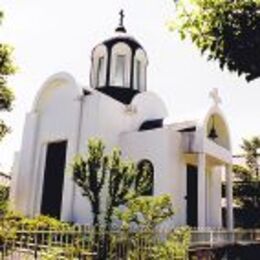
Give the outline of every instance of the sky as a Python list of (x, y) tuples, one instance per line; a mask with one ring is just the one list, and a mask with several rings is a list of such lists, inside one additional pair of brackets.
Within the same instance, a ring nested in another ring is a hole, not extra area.
[(216, 62), (208, 62), (190, 41), (181, 41), (177, 33), (169, 30), (168, 23), (174, 19), (175, 8), (173, 0), (94, 0), (1, 0), (0, 9), (4, 11), (5, 18), (0, 29), (0, 42), (7, 42), (15, 48), (14, 58), (19, 70), (16, 75), (11, 77), (9, 82), (15, 93), (16, 99), (13, 112), (0, 114), (12, 128), (12, 133), (8, 135), (0, 145), (0, 170), (9, 171), (12, 165), (14, 152), (20, 150), (25, 115), (30, 111), (35, 95), (45, 80), (51, 75), (61, 71), (66, 71), (72, 74), (80, 84), (89, 85), (90, 56), (92, 48), (105, 39), (112, 36), (119, 19), (118, 12), (122, 7), (125, 12), (125, 25), (129, 34), (133, 35), (143, 46), (148, 53), (149, 63), (147, 81), (148, 90), (157, 93), (165, 102), (169, 111), (168, 122), (174, 122), (189, 118), (193, 119), (197, 111), (206, 111), (212, 103), (208, 95), (212, 88), (218, 88), (222, 101), (221, 107), (224, 112), (229, 123), (234, 154), (240, 153), (240, 146), (242, 138), (248, 138), (260, 134), (260, 79), (248, 84), (243, 78), (225, 71), (221, 71)]

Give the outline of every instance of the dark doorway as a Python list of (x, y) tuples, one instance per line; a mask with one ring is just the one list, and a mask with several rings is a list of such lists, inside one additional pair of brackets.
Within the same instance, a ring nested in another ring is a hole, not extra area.
[(46, 161), (45, 165), (44, 178), (42, 198), (41, 207), (41, 214), (48, 215), (55, 218), (60, 219), (61, 207), (63, 186), (64, 176), (65, 163), (66, 155), (67, 141), (57, 142), (49, 143), (47, 149)]
[(198, 170), (196, 166), (191, 165), (187, 165), (187, 198), (186, 196), (187, 202), (187, 225), (194, 227), (197, 227), (198, 223)]

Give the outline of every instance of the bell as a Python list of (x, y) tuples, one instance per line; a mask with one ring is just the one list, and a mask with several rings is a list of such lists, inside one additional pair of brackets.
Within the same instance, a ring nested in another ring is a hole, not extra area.
[(209, 138), (213, 140), (216, 140), (214, 139), (218, 138), (218, 136), (216, 132), (216, 129), (213, 127), (215, 126), (213, 126), (210, 131), (208, 137)]
[(217, 137), (218, 139), (218, 137), (215, 127), (214, 116), (212, 116), (212, 126), (208, 135), (208, 139), (209, 138), (213, 140), (215, 140)]

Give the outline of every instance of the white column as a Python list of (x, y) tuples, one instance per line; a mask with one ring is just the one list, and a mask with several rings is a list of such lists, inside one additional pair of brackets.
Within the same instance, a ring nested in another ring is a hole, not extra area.
[(204, 153), (199, 153), (198, 158), (198, 227), (205, 227), (206, 225), (206, 157)]
[(15, 200), (16, 202), (16, 210), (17, 210), (26, 215), (33, 216), (34, 208), (34, 203), (35, 191), (34, 189), (35, 179), (37, 179), (36, 173), (37, 173), (34, 169), (36, 163), (35, 161), (36, 145), (38, 130), (38, 117), (39, 115), (35, 112), (31, 112), (26, 115), (25, 123), (23, 133), (22, 144), (20, 152), (20, 156), (18, 164), (18, 173), (16, 179), (18, 184), (15, 192), (16, 196)]
[(205, 201), (206, 205), (205, 209), (206, 213), (205, 222), (206, 220), (206, 227), (211, 226), (212, 220), (212, 213), (211, 215), (212, 207), (212, 185), (213, 167), (209, 167), (211, 168), (206, 168), (205, 173)]
[(20, 156), (19, 152), (15, 152), (14, 157), (14, 159), (12, 167), (12, 172), (10, 186), (10, 196), (9, 194), (10, 201), (10, 205), (13, 210), (17, 211), (17, 205), (16, 201), (17, 191), (18, 180), (19, 168), (19, 156)]
[(232, 230), (234, 226), (233, 221), (233, 184), (232, 173), (233, 175), (232, 169), (232, 165), (230, 164), (225, 166), (226, 174), (226, 206), (227, 204), (226, 213), (226, 220), (227, 228), (230, 230)]
[[(83, 112), (85, 97), (84, 95), (80, 95), (76, 100), (78, 102), (77, 117), (75, 121), (75, 130), (73, 140), (72, 139), (73, 144), (73, 148), (72, 148), (74, 155), (78, 154), (79, 152), (80, 145), (81, 139), (82, 126)], [(69, 179), (69, 189), (67, 192), (69, 193), (69, 197), (65, 204), (67, 204), (66, 205), (62, 207), (62, 216), (61, 214), (62, 219), (67, 220), (73, 221), (74, 219), (74, 211), (75, 195), (76, 185), (74, 181), (72, 175)], [(67, 214), (64, 213), (67, 212)]]

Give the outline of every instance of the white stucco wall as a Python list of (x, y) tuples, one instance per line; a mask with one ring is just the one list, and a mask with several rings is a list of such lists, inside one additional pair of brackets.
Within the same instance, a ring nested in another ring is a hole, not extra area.
[(25, 126), (20, 162), (18, 172), (18, 184), (16, 192), (18, 194), (17, 209), (26, 214), (32, 216), (40, 213), (45, 164), (47, 147), (48, 143), (67, 140), (66, 168), (63, 191), (61, 220), (73, 220), (80, 223), (90, 222), (91, 218), (90, 213), (90, 209), (86, 198), (82, 198), (80, 191), (71, 180), (69, 165), (76, 154), (86, 152), (88, 139), (92, 137), (97, 137), (101, 138), (105, 141), (108, 152), (113, 147), (119, 145), (119, 134), (129, 131), (137, 130), (144, 121), (156, 118), (163, 118), (165, 115), (164, 107), (161, 109), (161, 101), (155, 102), (157, 97), (153, 94), (148, 94), (138, 98), (135, 105), (136, 109), (133, 113), (128, 110), (127, 106), (95, 90), (89, 95), (80, 98), (81, 93), (79, 87), (71, 76), (65, 73), (61, 73), (53, 76), (48, 79), (40, 90), (35, 100), (32, 112), (28, 114)]
[(120, 146), (122, 147), (123, 155), (137, 162), (142, 159), (148, 159), (153, 163), (154, 169), (154, 195), (165, 194), (170, 194), (176, 212), (173, 221), (174, 225), (182, 225), (186, 224), (186, 202), (185, 198), (186, 194), (186, 179), (185, 168), (186, 170), (183, 154), (181, 148), (181, 134), (169, 129), (157, 129), (157, 130), (127, 133), (121, 134), (120, 139)]
[[(86, 153), (88, 139), (94, 137), (102, 138), (106, 145), (106, 153), (116, 146), (121, 148), (124, 156), (137, 162), (143, 159), (149, 159), (154, 165), (154, 195), (169, 193), (171, 197), (176, 212), (173, 221), (174, 225), (186, 225), (186, 166), (188, 155), (195, 157), (198, 151), (204, 155), (210, 156), (226, 163), (230, 162), (231, 153), (227, 149), (216, 144), (206, 138), (207, 122), (202, 120), (197, 126), (196, 133), (180, 133), (175, 129), (168, 127), (139, 132), (138, 130), (143, 123), (155, 119), (164, 119), (167, 115), (167, 111), (163, 102), (156, 94), (149, 92), (141, 93), (134, 97), (130, 105), (126, 105), (96, 90), (89, 90), (89, 94), (84, 96), (81, 88), (68, 73), (60, 73), (51, 77), (44, 83), (35, 100), (32, 110), (26, 117), (22, 144), (19, 159), (14, 170), (14, 182), (12, 192), (16, 209), (27, 215), (32, 216), (40, 213), (46, 154), (48, 143), (67, 140), (66, 167), (63, 190), (61, 219), (82, 223), (90, 223), (92, 218), (91, 211), (87, 198), (82, 197), (81, 192), (73, 182), (69, 166), (76, 154)], [(212, 170), (211, 163), (206, 161), (205, 169), (206, 179), (205, 190), (198, 190), (206, 196), (205, 217), (207, 226), (221, 227), (221, 179), (219, 174)], [(193, 160), (194, 164), (199, 164), (199, 162)]]
[(14, 160), (11, 172), (12, 172), (11, 174), (10, 191), (10, 205), (11, 209), (16, 210), (16, 206), (18, 203), (17, 199), (18, 197), (17, 191), (19, 183), (18, 181), (19, 171), (20, 154), (19, 152), (15, 152), (14, 156)]
[[(48, 143), (64, 140), (68, 142), (67, 146), (66, 161), (67, 166), (72, 160), (76, 152), (77, 136), (78, 132), (79, 102), (79, 94), (77, 90), (77, 86), (71, 82), (56, 82), (56, 87), (50, 89), (51, 92), (49, 98), (43, 103), (41, 103), (39, 108), (40, 118), (36, 148), (36, 161), (34, 171), (35, 176), (33, 184), (35, 194), (35, 198), (32, 203), (32, 207), (34, 210), (33, 214), (40, 212), (41, 199), (42, 195), (42, 188), (45, 160), (46, 150)], [(71, 217), (72, 193), (72, 185), (71, 176), (66, 170), (64, 178), (64, 182), (62, 204), (62, 213), (61, 218), (68, 221)]]
[(14, 209), (23, 213), (28, 216), (29, 212), (29, 203), (31, 196), (31, 176), (33, 169), (33, 164), (35, 157), (35, 148), (37, 127), (38, 119), (38, 115), (32, 112), (26, 115), (23, 133), (21, 150), (20, 151), (19, 162), (14, 162), (18, 167), (14, 167), (14, 172), (15, 178), (12, 182), (12, 188), (15, 188), (15, 190), (12, 190), (12, 194), (15, 194), (15, 198), (12, 199), (15, 203)]
[[(18, 175), (17, 180), (18, 184), (15, 192), (16, 196), (16, 209), (27, 215), (32, 216), (40, 213), (41, 202), (42, 194), (43, 178), (45, 163), (46, 150), (48, 143), (63, 140), (68, 140), (66, 162), (70, 162), (75, 153), (77, 130), (78, 125), (77, 118), (78, 120), (79, 103), (78, 98), (80, 93), (79, 89), (74, 80), (71, 76), (65, 73), (60, 73), (51, 77), (44, 83), (35, 100), (32, 111), (27, 115), (25, 125), (22, 145), (20, 153)], [(61, 218), (69, 221), (71, 212), (71, 177), (65, 172), (64, 183), (64, 189), (62, 203), (62, 213)]]
[[(129, 113), (127, 106), (117, 101), (112, 98), (97, 91), (93, 91), (92, 94), (85, 96), (83, 103), (82, 121), (81, 125), (79, 153), (85, 153), (87, 149), (87, 142), (89, 138), (98, 137), (105, 141), (107, 153), (116, 146), (122, 148), (120, 140), (121, 138), (121, 134), (133, 131), (137, 131), (142, 123), (147, 120), (162, 118), (166, 116), (166, 111), (159, 98), (154, 93), (143, 95), (141, 93), (139, 98), (132, 101), (136, 109), (133, 113)], [(87, 198), (82, 197), (80, 189), (74, 186), (73, 205), (73, 221), (80, 223), (87, 223), (91, 222), (90, 207)]]

